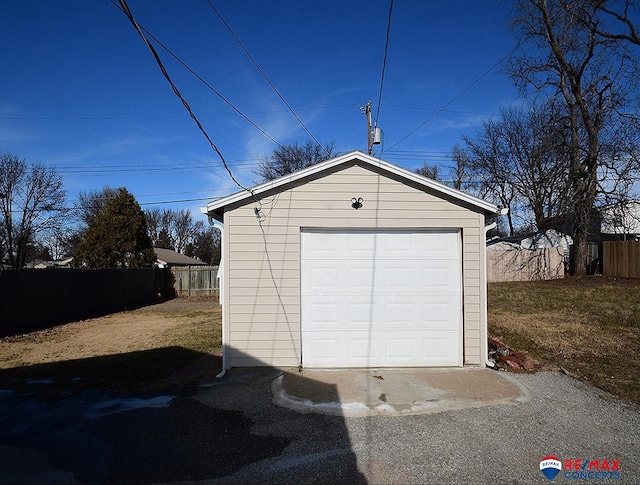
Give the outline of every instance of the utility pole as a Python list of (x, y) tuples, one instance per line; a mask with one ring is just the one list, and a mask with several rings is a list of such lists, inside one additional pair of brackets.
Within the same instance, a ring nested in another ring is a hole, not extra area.
[(372, 128), (371, 105), (371, 100), (363, 107), (361, 107), (361, 112), (366, 115), (367, 121), (367, 130), (368, 152), (369, 156), (373, 154), (373, 145), (378, 145), (382, 143), (382, 130), (377, 127), (377, 120), (376, 122), (376, 126)]
[(368, 154), (372, 156), (373, 148), (373, 134), (372, 130), (371, 107), (371, 100), (366, 105), (366, 106), (361, 108), (361, 110), (365, 115), (367, 119), (367, 130), (368, 150)]

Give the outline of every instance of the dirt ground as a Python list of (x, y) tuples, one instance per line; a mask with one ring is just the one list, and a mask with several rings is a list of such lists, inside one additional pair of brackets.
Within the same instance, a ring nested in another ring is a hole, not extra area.
[(154, 349), (172, 342), (188, 331), (188, 326), (201, 322), (219, 324), (220, 313), (216, 298), (178, 298), (130, 311), (126, 311), (63, 325), (19, 336), (7, 337), (0, 340), (0, 369), (55, 362), (62, 360), (71, 360)]

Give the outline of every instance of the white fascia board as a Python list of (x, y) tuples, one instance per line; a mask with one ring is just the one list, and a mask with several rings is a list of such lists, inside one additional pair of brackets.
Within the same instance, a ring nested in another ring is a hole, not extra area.
[(301, 170), (283, 176), (277, 179), (271, 180), (259, 185), (253, 187), (248, 190), (242, 190), (220, 199), (210, 202), (207, 206), (207, 213), (237, 202), (259, 196), (260, 194), (322, 171), (358, 157), (353, 156), (356, 154), (361, 154), (361, 152), (355, 151), (311, 166)]
[(258, 196), (263, 193), (332, 168), (341, 164), (357, 160), (363, 162), (368, 165), (377, 167), (387, 172), (394, 174), (430, 189), (481, 209), (487, 213), (500, 215), (500, 208), (493, 204), (442, 184), (411, 171), (356, 150), (332, 159), (316, 164), (304, 169), (264, 183), (249, 189), (240, 191), (223, 198), (210, 202), (206, 208), (206, 213), (210, 213), (225, 206)]

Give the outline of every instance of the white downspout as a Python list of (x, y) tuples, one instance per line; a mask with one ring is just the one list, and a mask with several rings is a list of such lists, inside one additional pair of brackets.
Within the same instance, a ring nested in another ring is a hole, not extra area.
[(496, 365), (489, 360), (488, 353), (488, 314), (487, 295), (488, 291), (487, 280), (487, 266), (486, 243), (487, 235), (488, 231), (496, 227), (498, 222), (494, 222), (484, 227), (485, 233), (484, 242), (485, 240), (484, 252), (485, 250), (485, 262), (483, 274), (483, 283), (485, 290), (485, 295), (483, 308), (484, 326), (484, 335), (485, 355), (485, 365), (492, 368)]
[[(496, 227), (498, 223), (495, 221), (487, 226), (485, 226), (484, 248), (485, 254), (485, 261), (483, 275), (483, 283), (485, 290), (485, 295), (483, 308), (484, 324), (484, 345), (486, 346), (485, 357), (485, 365), (492, 368), (496, 365), (488, 359), (488, 314), (487, 295), (488, 291), (487, 278), (487, 267), (486, 240), (488, 231)], [(509, 208), (502, 208), (499, 213), (501, 215), (507, 215)]]
[[(220, 254), (221, 256), (217, 274), (219, 293), (219, 304), (223, 307), (224, 297), (224, 261), (223, 257), (224, 251), (224, 228), (223, 224), (216, 220), (210, 215), (207, 213), (206, 208), (202, 207), (201, 210), (204, 214), (208, 216), (208, 220), (211, 226), (217, 228), (220, 232)], [(225, 313), (223, 308), (222, 311), (222, 327), (221, 331), (222, 335), (222, 369), (220, 373), (216, 375), (216, 378), (221, 378), (226, 374), (227, 366), (227, 353), (226, 328)]]
[[(224, 226), (220, 223), (210, 218), (210, 223), (220, 231), (220, 259), (217, 276), (219, 288), (219, 303), (221, 306), (221, 310), (224, 303), (225, 298), (224, 272), (225, 272), (223, 255), (224, 241), (225, 238), (224, 233)], [(221, 331), (222, 337), (221, 336), (222, 350), (222, 368), (220, 373), (215, 378), (221, 378), (225, 375), (227, 368), (227, 358), (226, 323), (225, 312), (221, 311), (222, 327)]]

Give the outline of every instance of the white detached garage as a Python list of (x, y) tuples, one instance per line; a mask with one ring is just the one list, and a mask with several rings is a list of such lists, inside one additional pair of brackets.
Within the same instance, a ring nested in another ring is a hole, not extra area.
[(222, 223), (221, 301), (223, 316), (223, 368), (257, 365), (319, 367), (408, 367), (484, 365), (486, 354), (486, 289), (484, 216), (500, 213), (496, 206), (361, 152), (355, 151), (281, 178), (209, 203), (205, 210), (212, 223)]

